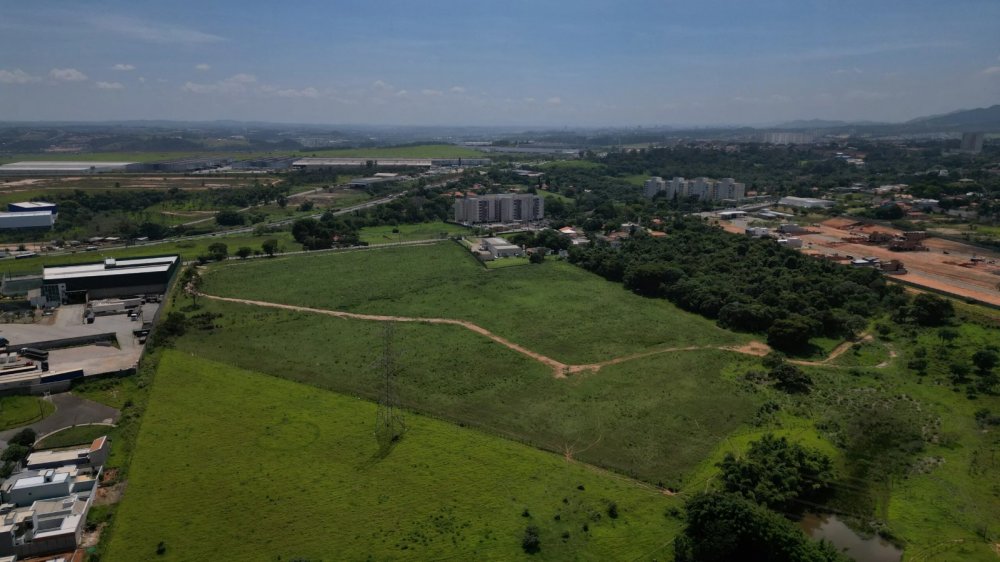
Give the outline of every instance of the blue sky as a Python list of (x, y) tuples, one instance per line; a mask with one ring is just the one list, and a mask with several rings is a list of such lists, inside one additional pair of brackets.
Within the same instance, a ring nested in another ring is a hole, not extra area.
[(206, 1), (196, 2), (7, 2), (0, 17), (0, 120), (227, 119), (322, 123), (556, 126), (761, 124), (803, 118), (898, 121), (924, 115), (1000, 103), (1000, 0), (984, 0), (592, 1), (353, 1)]

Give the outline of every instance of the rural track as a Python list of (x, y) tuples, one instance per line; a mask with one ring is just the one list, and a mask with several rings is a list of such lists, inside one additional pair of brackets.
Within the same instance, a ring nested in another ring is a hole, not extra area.
[[(664, 348), (622, 356), (598, 363), (570, 365), (526, 348), (469, 321), (447, 318), (421, 317), (413, 317), (356, 313), (255, 300), (225, 297), (203, 293), (198, 294), (202, 297), (218, 301), (324, 315), (342, 318), (382, 322), (404, 322), (459, 326), (490, 339), (510, 349), (528, 357), (551, 368), (555, 378), (565, 378), (569, 375), (590, 371), (597, 372), (602, 368), (632, 360), (665, 353), (705, 350), (718, 350), (727, 351), (760, 357), (772, 351), (765, 343), (753, 341), (740, 347), (722, 346), (693, 346)], [(845, 342), (826, 358), (819, 362), (795, 361), (790, 362), (805, 365), (822, 365), (845, 352), (854, 342)]]

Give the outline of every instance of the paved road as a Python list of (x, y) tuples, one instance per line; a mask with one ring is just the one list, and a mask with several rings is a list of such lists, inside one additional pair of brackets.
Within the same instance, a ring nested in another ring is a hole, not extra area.
[[(46, 418), (28, 426), (35, 430), (36, 434), (40, 436), (64, 428), (80, 424), (103, 422), (115, 423), (119, 419), (120, 412), (114, 408), (76, 396), (68, 392), (50, 395), (48, 398), (56, 408), (55, 412)], [(6, 447), (8, 439), (24, 427), (20, 427), (0, 432), (0, 447)]]

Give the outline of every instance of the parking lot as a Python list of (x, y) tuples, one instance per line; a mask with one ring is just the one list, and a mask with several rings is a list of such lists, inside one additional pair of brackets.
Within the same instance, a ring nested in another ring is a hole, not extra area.
[(45, 316), (33, 324), (0, 324), (0, 335), (8, 340), (12, 346), (110, 333), (115, 333), (116, 343), (87, 344), (49, 350), (49, 371), (59, 371), (81, 368), (87, 376), (133, 368), (141, 355), (142, 345), (132, 331), (142, 328), (144, 322), (152, 321), (160, 305), (156, 303), (142, 304), (140, 316), (134, 320), (126, 314), (100, 315), (95, 317), (93, 323), (86, 323), (84, 317), (85, 305), (65, 305), (55, 309), (51, 316)]

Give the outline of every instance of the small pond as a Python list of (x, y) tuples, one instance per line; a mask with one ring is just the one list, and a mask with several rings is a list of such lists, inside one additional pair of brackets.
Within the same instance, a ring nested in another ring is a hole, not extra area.
[(817, 540), (824, 539), (830, 542), (839, 550), (857, 562), (900, 562), (903, 552), (891, 543), (877, 536), (866, 538), (856, 533), (834, 515), (806, 513), (799, 523), (808, 535)]

